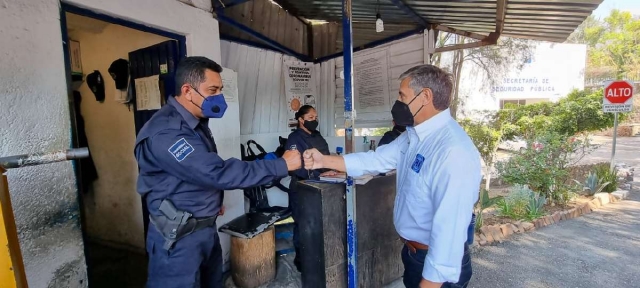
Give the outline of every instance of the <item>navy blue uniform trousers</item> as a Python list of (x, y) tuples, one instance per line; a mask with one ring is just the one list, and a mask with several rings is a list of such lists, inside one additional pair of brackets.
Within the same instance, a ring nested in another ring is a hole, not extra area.
[(179, 288), (185, 287), (219, 288), (223, 287), (222, 266), (222, 253), (218, 234), (215, 226), (201, 229), (181, 239), (174, 244), (173, 248), (168, 251), (163, 248), (165, 240), (152, 224), (149, 224), (147, 239), (147, 251), (149, 255), (148, 276), (146, 287), (151, 288)]
[[(405, 269), (403, 277), (403, 282), (406, 288), (418, 288), (420, 283), (422, 280), (422, 274), (424, 266), (424, 262), (428, 252), (428, 250), (418, 250), (414, 253), (405, 245), (402, 251), (402, 259)], [(464, 248), (464, 253), (461, 265), (461, 272), (459, 280), (457, 283), (443, 283), (442, 288), (466, 288), (472, 276), (472, 270), (470, 253), (468, 244), (465, 243)]]

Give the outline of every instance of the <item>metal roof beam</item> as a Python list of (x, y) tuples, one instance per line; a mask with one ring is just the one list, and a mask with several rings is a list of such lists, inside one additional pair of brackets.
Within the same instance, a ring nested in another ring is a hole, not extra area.
[(417, 13), (411, 8), (405, 4), (402, 0), (389, 0), (394, 4), (400, 9), (404, 11), (407, 15), (411, 17), (416, 21), (423, 27), (429, 27), (429, 22)]
[(452, 51), (464, 49), (475, 48), (492, 45), (496, 44), (485, 41), (478, 41), (476, 42), (461, 44), (459, 44), (442, 47), (436, 48), (435, 51), (437, 53)]
[(444, 32), (446, 32), (463, 36), (479, 40), (483, 40), (488, 36), (477, 33), (464, 31), (449, 27), (441, 25), (434, 25), (434, 29)]
[[(223, 9), (232, 7), (249, 1), (251, 0), (234, 0), (226, 1), (215, 0), (211, 0), (212, 4), (212, 5), (216, 10), (219, 9)], [(225, 5), (224, 1), (225, 2), (227, 3)]]
[(224, 15), (223, 9), (218, 9), (216, 15), (217, 20), (225, 24), (229, 25), (242, 31), (254, 37), (263, 42), (274, 49), (284, 54), (295, 57), (302, 61), (310, 62), (311, 60), (309, 56), (299, 53), (289, 48), (266, 36), (258, 32), (243, 24), (238, 22), (231, 18)]
[(496, 19), (496, 26), (495, 33), (497, 33), (499, 38), (499, 36), (502, 32), (504, 28), (506, 13), (507, 4), (507, 0), (497, 0)]

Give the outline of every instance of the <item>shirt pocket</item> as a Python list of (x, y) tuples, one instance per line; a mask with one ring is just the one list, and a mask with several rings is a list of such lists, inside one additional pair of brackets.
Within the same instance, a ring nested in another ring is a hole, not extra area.
[(423, 178), (424, 176), (419, 173), (415, 173), (412, 171), (407, 171), (408, 175), (407, 175), (405, 180), (406, 182), (403, 189), (405, 190), (404, 193), (409, 204), (415, 203), (416, 204), (423, 204), (428, 202), (428, 193), (429, 189), (426, 182)]

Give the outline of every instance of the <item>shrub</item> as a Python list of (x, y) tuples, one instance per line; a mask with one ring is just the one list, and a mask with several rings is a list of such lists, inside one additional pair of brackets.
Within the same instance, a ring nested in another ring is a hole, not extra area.
[(589, 144), (588, 139), (580, 140), (574, 137), (569, 137), (553, 132), (549, 132), (539, 136), (527, 140), (527, 146), (524, 151), (513, 156), (509, 159), (505, 161), (497, 163), (496, 167), (499, 173), (508, 184), (514, 184), (527, 185), (550, 201), (552, 205), (559, 204), (566, 204), (569, 200), (569, 173), (567, 168), (578, 161), (585, 155), (591, 152), (593, 146)]
[(535, 193), (526, 186), (522, 185), (517, 185), (510, 189), (509, 194), (498, 202), (498, 208), (500, 215), (508, 217), (517, 220), (523, 219), (527, 219), (528, 215), (528, 209), (529, 201)]
[(615, 170), (612, 172), (608, 163), (603, 163), (595, 166), (595, 173), (597, 176), (597, 178), (604, 182), (609, 183), (601, 191), (609, 193), (617, 191), (618, 186), (618, 180), (617, 173)]
[(579, 181), (575, 180), (574, 181), (578, 184), (583, 186), (582, 190), (586, 195), (591, 196), (597, 193), (599, 193), (610, 183), (608, 182), (602, 183), (603, 178), (598, 177), (597, 173), (590, 172), (587, 176), (584, 183), (580, 183)]

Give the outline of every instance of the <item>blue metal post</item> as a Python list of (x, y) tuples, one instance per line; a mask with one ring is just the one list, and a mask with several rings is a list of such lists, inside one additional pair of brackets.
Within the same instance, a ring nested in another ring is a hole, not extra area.
[[(352, 0), (343, 0), (343, 49), (344, 71), (344, 79), (345, 135), (345, 152), (350, 153), (355, 152), (355, 147), (353, 131), (353, 126), (356, 116), (356, 112), (353, 108), (354, 97), (353, 70), (352, 18)], [(346, 184), (347, 228), (347, 272), (348, 288), (354, 288), (358, 287), (357, 258), (357, 243), (356, 206), (356, 189), (353, 178), (348, 175)]]

